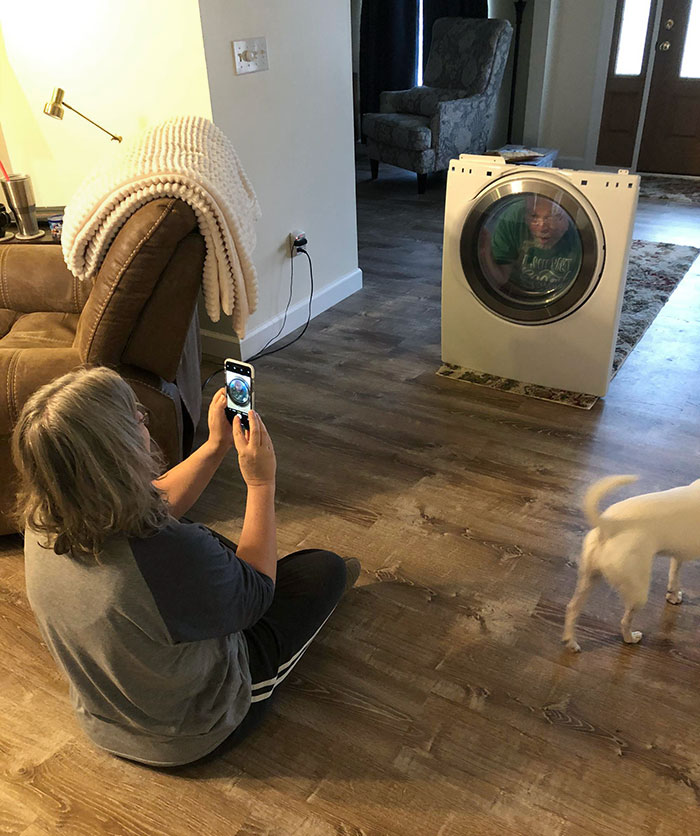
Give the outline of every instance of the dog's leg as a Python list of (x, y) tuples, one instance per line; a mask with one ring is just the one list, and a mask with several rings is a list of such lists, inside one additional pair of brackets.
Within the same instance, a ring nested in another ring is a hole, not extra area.
[(635, 579), (636, 583), (629, 583), (623, 588), (618, 590), (625, 605), (625, 611), (621, 621), (621, 630), (624, 642), (631, 644), (638, 643), (642, 637), (642, 632), (631, 630), (631, 622), (635, 612), (642, 608), (646, 602), (648, 592), (645, 594), (644, 590), (639, 582), (639, 579)]
[(566, 644), (567, 648), (575, 652), (580, 652), (581, 648), (575, 637), (575, 628), (576, 622), (592, 588), (593, 584), (593, 579), (589, 574), (585, 574), (578, 579), (574, 594), (566, 609), (565, 623), (562, 641)]
[(666, 601), (675, 605), (681, 604), (683, 599), (683, 594), (680, 588), (679, 575), (680, 563), (677, 558), (671, 556), (670, 564), (668, 586), (666, 596)]
[(565, 623), (562, 640), (572, 652), (580, 652), (581, 648), (575, 637), (575, 625), (592, 587), (595, 579), (591, 564), (591, 553), (597, 540), (596, 532), (589, 532), (584, 542), (576, 587), (573, 596), (566, 609)]
[(646, 604), (648, 597), (654, 553), (640, 535), (636, 534), (632, 537), (620, 537), (614, 545), (615, 558), (610, 563), (604, 573), (611, 584), (617, 591), (625, 607), (625, 611), (621, 621), (621, 629), (623, 640), (630, 644), (638, 643), (642, 638), (642, 632), (630, 630), (633, 615)]
[(621, 629), (624, 642), (631, 644), (638, 643), (641, 639), (643, 635), (641, 631), (632, 631), (630, 628), (631, 624), (631, 620), (635, 612), (640, 606), (636, 604), (627, 607), (621, 621)]

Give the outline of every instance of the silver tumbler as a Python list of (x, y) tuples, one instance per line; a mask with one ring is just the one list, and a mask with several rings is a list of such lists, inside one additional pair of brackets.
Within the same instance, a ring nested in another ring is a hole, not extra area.
[(44, 232), (39, 230), (36, 215), (35, 199), (30, 177), (22, 174), (9, 175), (9, 180), (1, 180), (6, 200), (12, 210), (18, 229), (17, 240), (31, 240), (43, 236)]

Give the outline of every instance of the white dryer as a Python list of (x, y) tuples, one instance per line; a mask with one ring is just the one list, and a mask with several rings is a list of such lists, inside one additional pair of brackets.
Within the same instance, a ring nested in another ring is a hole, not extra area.
[(556, 169), (507, 164), (499, 157), (464, 155), (451, 162), (448, 175), (445, 214), (442, 281), (442, 360), (480, 372), (545, 386), (599, 395), (607, 393), (615, 347), (640, 177), (621, 171), (617, 174)]

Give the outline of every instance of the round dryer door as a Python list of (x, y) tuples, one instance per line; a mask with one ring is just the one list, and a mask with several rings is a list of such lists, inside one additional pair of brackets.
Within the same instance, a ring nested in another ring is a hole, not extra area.
[(493, 183), (474, 202), (464, 222), (460, 244), (461, 263), (465, 277), (475, 295), (493, 313), (507, 320), (523, 324), (541, 324), (563, 318), (581, 306), (594, 290), (601, 275), (604, 253), (601, 228), (595, 212), (582, 195), (578, 196), (563, 183), (538, 177), (513, 175)]

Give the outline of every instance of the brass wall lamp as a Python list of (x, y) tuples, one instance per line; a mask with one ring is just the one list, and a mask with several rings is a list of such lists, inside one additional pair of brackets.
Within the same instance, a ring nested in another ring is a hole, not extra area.
[(63, 120), (64, 112), (64, 108), (67, 108), (74, 112), (109, 135), (111, 139), (120, 142), (122, 141), (122, 137), (113, 134), (68, 104), (64, 99), (64, 89), (56, 87), (53, 92), (51, 101), (46, 103), (44, 107), (44, 113), (56, 119)]

